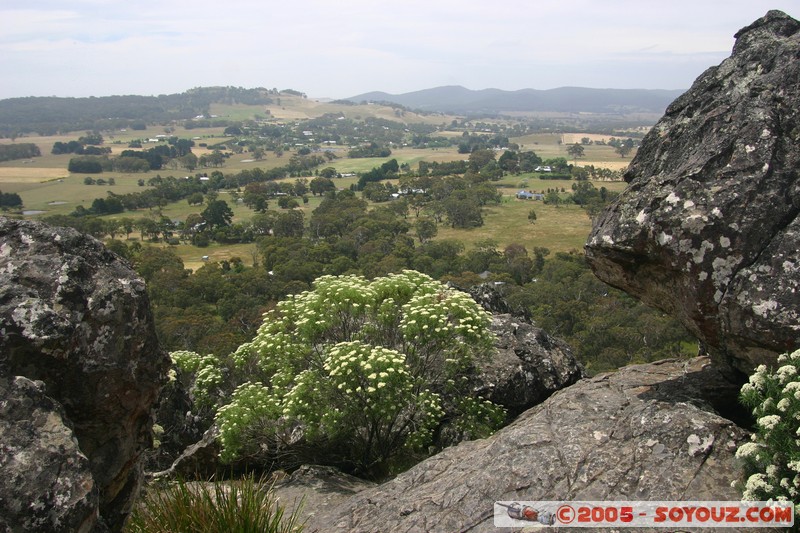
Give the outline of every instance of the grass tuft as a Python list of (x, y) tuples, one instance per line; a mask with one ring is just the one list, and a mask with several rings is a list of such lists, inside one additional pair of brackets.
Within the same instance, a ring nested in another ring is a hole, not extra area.
[(261, 480), (250, 476), (238, 480), (224, 482), (218, 481), (207, 483), (188, 483), (181, 480), (162, 487), (152, 487), (135, 508), (125, 529), (125, 533), (220, 533), (224, 532), (247, 533), (286, 533), (303, 531), (299, 517), (299, 509), (286, 516), (268, 484)]

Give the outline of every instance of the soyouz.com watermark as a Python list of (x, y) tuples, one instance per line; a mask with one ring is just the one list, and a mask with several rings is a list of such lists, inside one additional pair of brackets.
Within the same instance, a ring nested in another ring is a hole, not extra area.
[(494, 525), (498, 527), (553, 526), (586, 527), (728, 527), (735, 528), (758, 527), (791, 527), (794, 523), (794, 506), (792, 502), (693, 501), (499, 501), (494, 503)]

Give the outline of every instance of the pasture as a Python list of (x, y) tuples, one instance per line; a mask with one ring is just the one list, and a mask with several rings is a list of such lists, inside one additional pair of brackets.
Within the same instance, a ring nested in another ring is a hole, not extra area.
[[(467, 230), (440, 226), (438, 238), (459, 239), (469, 248), (482, 241), (491, 240), (502, 246), (518, 242), (530, 249), (541, 245), (557, 252), (582, 248), (592, 222), (582, 209), (574, 205), (550, 206), (538, 201), (517, 200), (513, 195), (520, 189), (542, 192), (550, 188), (565, 188), (568, 192), (572, 182), (557, 180), (540, 180), (536, 174), (506, 176), (497, 185), (504, 197), (501, 205), (485, 208), (483, 227)], [(84, 185), (85, 174), (69, 173), (66, 169), (72, 155), (54, 155), (50, 153), (54, 142), (76, 140), (82, 132), (74, 132), (68, 135), (41, 137), (34, 136), (18, 138), (15, 142), (35, 142), (44, 155), (29, 160), (0, 162), (0, 190), (20, 194), (26, 211), (40, 212), (44, 215), (70, 214), (79, 204), (88, 209), (95, 198), (105, 198), (109, 192), (123, 194), (144, 190), (138, 182), (156, 176), (180, 176), (191, 174), (187, 170), (176, 167), (143, 173), (106, 172), (90, 176), (95, 179), (114, 179), (115, 185)], [(397, 120), (397, 111), (384, 105), (346, 106), (291, 96), (281, 96), (281, 102), (267, 106), (212, 105), (212, 114), (231, 120), (252, 120), (260, 114), (274, 120), (300, 120), (331, 112), (339, 112), (354, 119), (372, 116)], [(359, 173), (368, 171), (392, 159), (416, 169), (421, 161), (440, 162), (467, 159), (468, 154), (459, 154), (456, 147), (424, 149), (404, 147), (394, 149), (390, 157), (349, 159), (346, 155), (347, 147), (332, 147), (337, 158), (322, 166), (331, 166), (341, 173)], [(211, 151), (199, 143), (210, 145), (228, 140), (222, 133), (224, 128), (193, 128), (152, 126), (145, 130), (123, 130), (103, 133), (107, 145), (116, 156), (134, 140), (146, 141), (142, 148), (153, 146), (147, 140), (166, 134), (195, 140), (194, 154), (200, 156)], [(568, 146), (584, 137), (607, 141), (609, 137), (582, 133), (541, 133), (509, 139), (525, 150), (533, 150), (544, 159), (562, 157), (573, 163), (566, 150)], [(252, 261), (252, 245), (212, 245), (204, 249), (181, 245), (174, 248), (190, 269), (200, 267), (203, 254), (217, 260), (238, 256), (248, 263)], [(269, 151), (262, 160), (254, 161), (247, 152), (230, 156), (219, 170), (226, 173), (255, 168), (271, 169), (285, 164), (294, 152), (288, 150), (281, 158)], [(621, 159), (611, 146), (594, 144), (585, 146), (585, 156), (576, 160), (579, 166), (592, 165), (614, 169), (625, 168), (630, 158)], [(174, 220), (184, 220), (188, 214), (202, 212), (203, 206), (191, 206), (184, 200), (157, 209), (123, 213), (114, 217), (168, 217)], [(234, 212), (234, 222), (249, 220), (254, 212), (230, 197), (230, 191), (222, 191), (219, 198), (227, 200)], [(414, 121), (425, 119), (440, 124), (449, 123), (451, 117), (438, 116), (424, 117), (406, 112), (405, 120)], [(322, 199), (309, 195), (309, 204), (300, 205), (307, 219)], [(347, 189), (358, 178), (351, 177), (334, 180), (340, 189)], [(596, 183), (613, 191), (622, 190), (626, 184), (619, 182)], [(537, 212), (536, 224), (530, 224), (526, 217), (532, 208)], [(460, 136), (460, 132), (443, 131), (436, 134)], [(269, 209), (277, 209), (276, 201), (271, 201)], [(0, 143), (11, 143), (11, 139), (0, 139)], [(291, 183), (297, 178), (286, 178)]]

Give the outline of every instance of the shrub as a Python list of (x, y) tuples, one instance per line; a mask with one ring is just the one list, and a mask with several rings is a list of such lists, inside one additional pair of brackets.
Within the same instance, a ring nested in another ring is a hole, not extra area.
[[(778, 359), (780, 366), (776, 371), (769, 370), (763, 365), (759, 366), (741, 390), (740, 401), (751, 410), (756, 420), (756, 430), (752, 437), (752, 441), (741, 445), (735, 455), (744, 460), (747, 477), (743, 492), (743, 501), (797, 501), (800, 493), (800, 373), (800, 349), (790, 354), (781, 355)], [(800, 507), (796, 507), (796, 512), (800, 511)]]
[[(449, 434), (456, 432), (456, 439), (474, 438), (490, 433), (504, 421), (504, 409), (470, 394), (468, 379), (476, 357), (488, 355), (493, 347), (494, 335), (489, 331), (490, 317), (467, 294), (449, 288), (419, 272), (407, 271), (370, 281), (360, 276), (324, 276), (315, 281), (313, 290), (289, 297), (268, 313), (254, 340), (243, 345), (223, 363), (224, 371), (212, 372), (216, 359), (183, 352), (174, 355), (175, 362), (185, 370), (198, 372), (195, 395), (202, 399), (220, 398), (216, 416), (224, 460), (246, 457), (251, 459), (277, 447), (300, 424), (310, 445), (329, 454), (319, 459), (369, 475), (384, 471), (390, 459), (426, 450), (440, 424), (447, 421)], [(332, 460), (333, 449), (342, 456)], [(235, 389), (225, 396), (224, 388)]]
[(188, 484), (182, 481), (171, 483), (163, 487), (153, 487), (137, 504), (125, 529), (126, 533), (219, 533), (226, 532), (249, 533), (285, 533), (302, 531), (297, 510), (287, 516), (270, 489), (263, 481), (249, 476), (238, 481)]

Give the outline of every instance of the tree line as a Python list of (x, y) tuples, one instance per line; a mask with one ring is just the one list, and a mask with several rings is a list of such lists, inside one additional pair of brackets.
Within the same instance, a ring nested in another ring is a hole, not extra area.
[(32, 143), (16, 143), (14, 144), (0, 144), (0, 162), (22, 159), (28, 159), (41, 156), (41, 152), (38, 146)]

